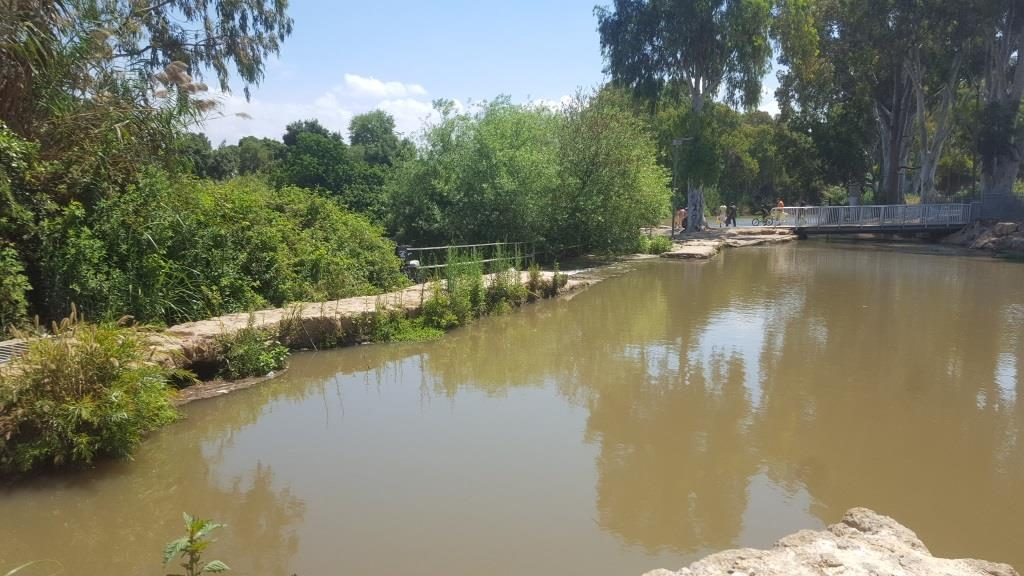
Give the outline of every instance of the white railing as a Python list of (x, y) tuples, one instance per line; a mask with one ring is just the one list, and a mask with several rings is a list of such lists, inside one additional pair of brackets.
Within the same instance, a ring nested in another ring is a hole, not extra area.
[(785, 226), (827, 228), (849, 228), (853, 227), (876, 228), (946, 228), (967, 225), (972, 220), (971, 204), (918, 204), (910, 205), (834, 206), (804, 207), (773, 209), (772, 216), (777, 226)]

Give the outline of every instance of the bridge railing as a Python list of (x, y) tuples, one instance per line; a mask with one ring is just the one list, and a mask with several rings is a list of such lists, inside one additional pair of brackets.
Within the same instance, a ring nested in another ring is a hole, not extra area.
[(970, 204), (917, 204), (913, 205), (825, 206), (784, 208), (774, 210), (778, 225), (785, 226), (825, 228), (848, 228), (853, 227), (876, 228), (947, 228), (966, 225), (971, 222), (972, 212)]

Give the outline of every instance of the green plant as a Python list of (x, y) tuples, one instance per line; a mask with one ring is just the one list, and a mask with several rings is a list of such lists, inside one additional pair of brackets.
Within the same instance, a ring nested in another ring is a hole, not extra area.
[(177, 557), (182, 561), (180, 565), (184, 571), (179, 574), (168, 574), (168, 576), (198, 576), (209, 573), (219, 573), (231, 570), (226, 564), (218, 560), (204, 562), (203, 554), (214, 541), (209, 535), (215, 530), (225, 526), (208, 520), (195, 518), (186, 513), (183, 515), (186, 531), (185, 535), (168, 543), (165, 547), (163, 553), (163, 560), (165, 567)]
[(530, 294), (531, 298), (536, 298), (541, 294), (542, 284), (543, 279), (542, 279), (539, 264), (533, 263), (529, 266), (528, 274), (527, 289)]
[(24, 268), (15, 249), (0, 243), (0, 340), (8, 330), (24, 322), (27, 312), (27, 301), (26, 294), (30, 287), (28, 280), (24, 274)]
[(437, 283), (432, 284), (432, 294), (430, 298), (425, 301), (422, 307), (421, 314), (425, 325), (431, 327), (442, 330), (448, 330), (458, 326), (460, 323), (458, 316), (453, 312), (450, 299), (447, 292)]
[(218, 354), (219, 376), (230, 380), (265, 375), (273, 371), (282, 369), (285, 365), (289, 350), (284, 346), (269, 332), (254, 327), (254, 320), (250, 318), (249, 325), (233, 334), (223, 336), (218, 339)]
[(377, 311), (372, 318), (370, 332), (370, 338), (376, 342), (415, 342), (437, 340), (443, 336), (444, 330), (428, 324), (427, 320), (422, 316), (410, 319), (402, 309), (386, 309)]
[(646, 247), (646, 252), (650, 254), (661, 254), (667, 252), (672, 249), (672, 240), (666, 236), (659, 235), (651, 238), (649, 240)]
[(95, 325), (78, 322), (73, 311), (71, 317), (55, 327), (53, 336), (34, 340), (13, 368), (0, 373), (0, 473), (20, 473), (47, 466), (88, 465), (100, 456), (127, 457), (147, 433), (175, 420), (178, 414), (172, 403), (174, 392), (169, 384), (171, 378), (191, 376), (184, 371), (167, 369), (148, 361), (146, 343), (135, 331), (108, 325)]

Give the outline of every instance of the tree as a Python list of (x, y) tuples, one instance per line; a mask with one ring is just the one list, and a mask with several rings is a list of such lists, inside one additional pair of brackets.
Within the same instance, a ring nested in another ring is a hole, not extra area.
[(400, 159), (407, 156), (414, 151), (410, 141), (399, 138), (395, 131), (395, 123), (392, 115), (380, 110), (370, 112), (354, 116), (349, 125), (349, 142), (358, 155), (369, 164), (380, 166), (391, 166)]
[(210, 173), (210, 166), (213, 155), (213, 150), (209, 140), (204, 134), (188, 133), (180, 138), (178, 144), (178, 152), (187, 168), (190, 172), (202, 178), (209, 177)]
[(268, 172), (284, 151), (285, 146), (278, 141), (267, 138), (259, 138), (247, 136), (240, 139), (238, 145), (238, 172), (242, 175)]
[(95, 14), (110, 35), (108, 41), (112, 56), (147, 74), (157, 73), (173, 61), (184, 62), (192, 74), (201, 78), (205, 69), (212, 69), (222, 90), (228, 90), (232, 70), (243, 83), (248, 98), (250, 85), (258, 84), (263, 78), (266, 58), (279, 52), (280, 44), (292, 32), (293, 20), (286, 14), (289, 0), (83, 0), (84, 12)]
[[(652, 99), (666, 87), (687, 94), (694, 114), (690, 137), (700, 147), (701, 125), (706, 100), (713, 99), (723, 90), (727, 101), (748, 108), (756, 107), (760, 99), (761, 81), (770, 64), (771, 52), (768, 36), (771, 8), (770, 0), (614, 0), (614, 10), (601, 7), (595, 9), (606, 68), (614, 83), (631, 88), (637, 93)], [(704, 186), (708, 183), (691, 179), (688, 183), (688, 209), (693, 227), (699, 229), (705, 227)]]
[(307, 120), (296, 121), (286, 125), (286, 131), (282, 138), (283, 143), (287, 146), (292, 146), (296, 144), (300, 134), (305, 133), (310, 133), (326, 137), (336, 137), (336, 139), (341, 140), (341, 135), (335, 132), (333, 133), (325, 127), (316, 119), (309, 119)]
[(1024, 152), (1024, 125), (1019, 118), (1022, 98), (1024, 94), (1024, 67), (1020, 63), (1020, 58), (1024, 53), (1024, 3), (1020, 0), (999, 0), (987, 4), (985, 15), (989, 28), (989, 35), (984, 39), (987, 53), (984, 71), (982, 96), (984, 106), (980, 117), (979, 151), (982, 161), (982, 187), (986, 194), (1012, 194)]

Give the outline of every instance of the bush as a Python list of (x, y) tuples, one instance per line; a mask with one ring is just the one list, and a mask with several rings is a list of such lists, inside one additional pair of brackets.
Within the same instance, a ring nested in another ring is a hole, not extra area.
[(27, 313), (27, 304), (26, 293), (30, 288), (29, 282), (24, 274), (24, 268), (14, 248), (0, 244), (0, 340), (12, 328), (24, 323)]
[(162, 322), (170, 324), (297, 301), (326, 300), (386, 291), (406, 284), (392, 243), (364, 217), (350, 213), (334, 200), (299, 188), (274, 189), (254, 176), (220, 183), (173, 179), (160, 172), (150, 172), (137, 185), (99, 203), (93, 211), (73, 202), (43, 226), (43, 269), (45, 299), (50, 316), (59, 316), (72, 301), (94, 317), (107, 319), (129, 314), (144, 322)]
[(14, 368), (0, 375), (0, 473), (20, 473), (41, 467), (91, 464), (97, 457), (110, 456), (122, 458), (129, 456), (145, 434), (175, 420), (178, 414), (172, 404), (173, 391), (169, 384), (170, 379), (184, 374), (148, 362), (145, 353), (147, 346), (135, 332), (111, 326), (76, 323), (73, 318), (60, 326), (53, 337), (35, 340)]
[(651, 238), (647, 245), (647, 253), (652, 254), (661, 254), (667, 252), (672, 249), (672, 240), (668, 237), (659, 235)]
[(490, 242), (497, 238), (532, 243), (546, 252), (583, 251), (619, 252), (632, 250), (638, 230), (666, 216), (670, 204), (669, 173), (658, 164), (656, 144), (643, 121), (633, 113), (629, 99), (621, 94), (603, 91), (590, 97), (578, 96), (557, 112), (542, 106), (514, 105), (506, 97), (480, 106), (476, 112), (457, 114), (449, 103), (440, 103), (440, 122), (426, 130), (418, 159), (399, 165), (389, 183), (391, 227), (403, 241), (431, 244), (462, 242)]
[(277, 370), (284, 368), (290, 350), (278, 342), (269, 332), (255, 328), (250, 320), (250, 325), (233, 334), (224, 336), (218, 339), (219, 350), (218, 354), (219, 376), (229, 380), (251, 377), (263, 376)]
[(443, 336), (444, 329), (431, 325), (424, 315), (414, 318), (409, 318), (403, 310), (379, 308), (371, 319), (370, 339), (376, 342), (415, 342), (436, 340)]

